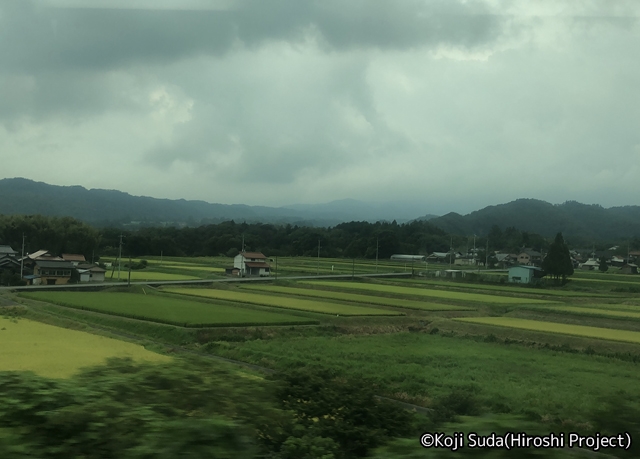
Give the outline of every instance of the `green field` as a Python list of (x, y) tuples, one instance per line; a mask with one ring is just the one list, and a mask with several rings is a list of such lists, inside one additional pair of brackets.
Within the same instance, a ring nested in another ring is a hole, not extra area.
[(299, 310), (327, 314), (333, 314), (345, 316), (385, 316), (402, 315), (401, 313), (388, 310), (320, 301), (256, 294), (238, 291), (207, 289), (170, 288), (164, 290), (169, 292), (243, 303), (262, 305), (273, 307)]
[(139, 345), (88, 333), (62, 328), (25, 319), (13, 320), (0, 318), (0, 369), (4, 371), (32, 371), (45, 377), (60, 378), (67, 378), (83, 367), (101, 364), (109, 357), (128, 357), (138, 361), (162, 362), (171, 360), (171, 358), (149, 351)]
[(185, 299), (159, 295), (146, 295), (131, 293), (99, 292), (35, 292), (20, 294), (25, 297), (71, 307), (127, 317), (189, 327), (241, 326), (258, 325), (286, 325), (315, 323), (317, 322), (301, 317), (273, 312), (230, 306), (204, 303)]
[(394, 299), (386, 297), (322, 290), (314, 289), (290, 287), (257, 285), (258, 286), (242, 286), (243, 289), (262, 291), (274, 293), (281, 293), (289, 295), (299, 295), (317, 298), (341, 300), (350, 302), (370, 304), (411, 309), (434, 311), (465, 310), (474, 310), (466, 307), (444, 304), (422, 302), (403, 299)]
[(395, 294), (443, 299), (447, 300), (466, 301), (478, 303), (509, 304), (533, 304), (552, 303), (552, 301), (533, 299), (491, 295), (469, 293), (448, 291), (388, 285), (369, 283), (330, 281), (303, 281), (312, 285), (353, 290), (364, 290), (372, 293), (377, 292), (389, 294)]
[(608, 308), (587, 307), (567, 306), (554, 306), (556, 307), (542, 308), (544, 310), (561, 311), (577, 314), (625, 318), (640, 319), (640, 308), (636, 307), (635, 308), (631, 307), (629, 309), (623, 310)]
[(533, 320), (505, 317), (473, 317), (471, 318), (458, 318), (453, 320), (466, 322), (536, 331), (585, 337), (634, 343), (640, 344), (640, 332), (578, 325), (574, 325)]
[(427, 280), (405, 279), (394, 279), (388, 283), (399, 283), (416, 286), (428, 286), (432, 285), (457, 289), (474, 290), (520, 294), (567, 297), (613, 297), (617, 295), (611, 294), (578, 292), (569, 290), (557, 290), (537, 288), (533, 288), (517, 287), (512, 284), (496, 285), (475, 283), (460, 281), (447, 281)]
[[(167, 273), (152, 271), (140, 270), (140, 271), (131, 271), (131, 281), (150, 281), (191, 280), (200, 279), (197, 276), (181, 274)], [(106, 282), (118, 280), (118, 275), (116, 270), (112, 279), (110, 271), (106, 273), (105, 280)], [(127, 281), (129, 275), (128, 271), (122, 271), (120, 275), (120, 281)]]

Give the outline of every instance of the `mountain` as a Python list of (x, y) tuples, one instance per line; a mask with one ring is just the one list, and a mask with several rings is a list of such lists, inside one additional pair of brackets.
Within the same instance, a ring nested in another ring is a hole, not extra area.
[(433, 224), (448, 232), (463, 235), (487, 235), (495, 224), (502, 230), (511, 227), (552, 238), (557, 232), (562, 232), (565, 237), (577, 239), (582, 242), (621, 239), (628, 238), (640, 235), (640, 206), (629, 206), (605, 208), (599, 205), (587, 205), (572, 201), (556, 205), (543, 201), (532, 199), (519, 199), (508, 203), (489, 207), (463, 215), (452, 213), (428, 220)]
[(216, 223), (233, 219), (238, 221), (274, 223), (287, 223), (311, 226), (333, 226), (341, 222), (358, 220), (363, 221), (394, 220), (401, 222), (410, 220), (424, 211), (410, 203), (368, 203), (352, 200), (336, 201), (324, 204), (277, 207), (217, 204), (194, 200), (174, 200), (137, 196), (115, 190), (89, 189), (79, 186), (57, 186), (21, 178), (0, 179), (0, 214), (39, 214), (49, 216), (70, 216), (98, 226), (119, 225), (141, 225), (145, 226), (169, 224), (174, 225)]

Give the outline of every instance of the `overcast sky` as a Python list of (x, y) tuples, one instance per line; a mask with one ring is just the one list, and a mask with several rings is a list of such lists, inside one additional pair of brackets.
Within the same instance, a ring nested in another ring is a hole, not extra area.
[(609, 206), (640, 203), (640, 1), (573, 1), (263, 0), (0, 0), (0, 177), (22, 177), (54, 184), (116, 189), (136, 195), (277, 206), (298, 203), (317, 203), (346, 198), (374, 201), (421, 200), (432, 213), (465, 212), (519, 198), (537, 198), (556, 203), (572, 200)]

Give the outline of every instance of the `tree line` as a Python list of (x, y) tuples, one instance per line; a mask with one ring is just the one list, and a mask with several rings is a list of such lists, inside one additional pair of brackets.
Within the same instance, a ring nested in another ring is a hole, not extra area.
[(452, 235), (426, 221), (417, 221), (401, 224), (394, 222), (349, 222), (330, 227), (312, 227), (308, 226), (226, 222), (195, 227), (153, 227), (130, 230), (114, 228), (96, 228), (70, 217), (55, 217), (14, 215), (0, 217), (0, 244), (10, 245), (20, 253), (24, 236), (26, 254), (45, 248), (55, 254), (66, 253), (80, 253), (90, 260), (103, 256), (112, 256), (118, 254), (121, 235), (123, 243), (123, 255), (136, 257), (148, 255), (183, 256), (235, 256), (243, 247), (249, 251), (260, 251), (269, 256), (316, 256), (320, 245), (321, 257), (368, 258), (389, 258), (393, 253), (416, 254), (429, 254), (435, 252), (448, 252), (452, 249), (463, 252), (475, 245), (481, 249), (489, 247), (489, 251), (504, 250), (515, 252), (526, 246), (541, 251), (550, 245), (542, 236), (513, 228), (502, 230), (495, 225), (486, 237)]

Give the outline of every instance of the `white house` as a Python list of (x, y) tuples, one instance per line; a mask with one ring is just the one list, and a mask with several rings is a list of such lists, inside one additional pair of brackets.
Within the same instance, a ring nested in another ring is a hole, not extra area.
[(270, 266), (266, 261), (267, 257), (263, 254), (259, 252), (243, 252), (234, 257), (234, 268), (239, 269), (241, 277), (250, 276), (270, 276)]

